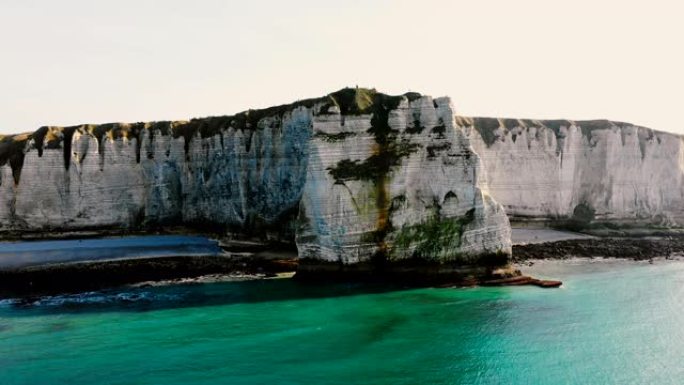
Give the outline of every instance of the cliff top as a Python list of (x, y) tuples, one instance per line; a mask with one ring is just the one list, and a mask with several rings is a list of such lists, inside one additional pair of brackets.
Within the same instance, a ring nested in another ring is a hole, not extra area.
[[(147, 131), (151, 137), (156, 133), (184, 138), (186, 152), (191, 139), (197, 135), (203, 138), (213, 136), (225, 129), (250, 130), (262, 128), (264, 118), (276, 118), (275, 123), (284, 115), (300, 107), (315, 109), (317, 114), (338, 113), (346, 115), (372, 114), (380, 105), (384, 109), (395, 109), (405, 97), (411, 101), (422, 97), (419, 93), (411, 92), (395, 96), (384, 94), (373, 89), (356, 87), (342, 89), (322, 97), (302, 100), (287, 104), (261, 109), (248, 110), (232, 115), (195, 118), (188, 121), (163, 121), (128, 123), (85, 124), (65, 127), (51, 126), (43, 126), (34, 132), (14, 135), (0, 136), (0, 166), (11, 165), (16, 182), (29, 141), (33, 140), (33, 145), (41, 157), (44, 148), (51, 149), (63, 148), (65, 155), (65, 165), (68, 169), (70, 154), (71, 139), (76, 130), (93, 135), (102, 146), (105, 138), (115, 140), (119, 138), (136, 139), (138, 149), (137, 156), (139, 162), (140, 138), (142, 132)], [(634, 126), (630, 124), (605, 120), (576, 121), (568, 120), (534, 120), (530, 119), (472, 118), (458, 116), (457, 124), (464, 127), (472, 127), (478, 131), (488, 146), (497, 140), (497, 130), (509, 131), (518, 128), (540, 127), (551, 129), (560, 137), (561, 127), (578, 126), (586, 136), (590, 137), (593, 130)], [(640, 127), (642, 129), (662, 134), (676, 135)]]
[(478, 132), (488, 147), (497, 141), (499, 129), (506, 133), (516, 129), (542, 128), (552, 130), (557, 138), (564, 137), (561, 128), (578, 127), (587, 139), (591, 139), (593, 131), (609, 129), (624, 129), (630, 127), (635, 127), (641, 132), (645, 133), (649, 138), (659, 135), (666, 135), (678, 137), (684, 139), (684, 136), (672, 133), (657, 130), (624, 122), (605, 120), (574, 120), (560, 119), (546, 120), (503, 118), (481, 117), (471, 117), (457, 116), (456, 121), (459, 126), (473, 128)]
[(18, 142), (34, 139), (38, 148), (48, 148), (61, 139), (60, 134), (67, 135), (77, 129), (87, 132), (99, 139), (106, 137), (113, 139), (124, 137), (137, 137), (140, 130), (159, 131), (164, 135), (171, 134), (175, 137), (188, 136), (198, 133), (203, 137), (212, 136), (222, 129), (231, 128), (241, 130), (258, 128), (259, 121), (267, 117), (279, 117), (300, 107), (311, 108), (317, 107), (319, 113), (327, 113), (332, 106), (337, 107), (342, 114), (351, 115), (372, 113), (374, 104), (392, 102), (396, 107), (403, 97), (414, 100), (422, 96), (418, 93), (411, 92), (396, 96), (392, 96), (378, 92), (374, 89), (362, 88), (345, 88), (321, 97), (302, 100), (291, 103), (260, 109), (252, 109), (232, 115), (214, 116), (198, 118), (194, 118), (188, 121), (162, 121), (127, 123), (83, 124), (72, 126), (43, 126), (34, 132), (14, 135), (0, 136), (0, 142), (4, 143), (9, 141)]
[(0, 136), (0, 166), (10, 165), (17, 183), (28, 143), (33, 139), (33, 145), (41, 157), (44, 149), (64, 148), (65, 166), (69, 167), (71, 139), (76, 131), (89, 134), (96, 138), (101, 147), (105, 138), (112, 140), (121, 138), (136, 139), (138, 162), (140, 155), (141, 135), (145, 130), (153, 137), (157, 132), (163, 135), (171, 135), (175, 138), (184, 137), (186, 153), (191, 139), (199, 134), (203, 138), (213, 136), (225, 129), (248, 130), (263, 128), (260, 124), (266, 118), (277, 118), (276, 121), (286, 114), (300, 107), (311, 109), (316, 108), (318, 113), (325, 114), (335, 107), (343, 115), (371, 114), (376, 107), (381, 105), (394, 110), (404, 97), (412, 101), (422, 96), (417, 93), (408, 93), (396, 96), (387, 95), (372, 89), (371, 88), (345, 88), (318, 98), (307, 99), (263, 109), (252, 109), (231, 115), (196, 118), (186, 121), (163, 121), (128, 123), (85, 124), (64, 127), (56, 126), (43, 126), (34, 132), (14, 135)]

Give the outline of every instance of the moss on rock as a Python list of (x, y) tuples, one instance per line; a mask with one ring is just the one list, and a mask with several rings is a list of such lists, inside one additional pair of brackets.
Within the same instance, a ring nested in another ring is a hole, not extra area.
[(356, 136), (356, 133), (346, 131), (333, 134), (324, 133), (324, 132), (319, 131), (314, 134), (314, 138), (319, 138), (326, 142), (332, 143), (342, 141), (350, 137)]
[(392, 168), (400, 165), (401, 159), (417, 151), (421, 146), (420, 144), (412, 143), (407, 139), (401, 139), (400, 141), (389, 143), (386, 148), (362, 161), (346, 159), (340, 161), (334, 166), (328, 168), (329, 173), (335, 180), (335, 184), (341, 184), (345, 181), (354, 180), (359, 180), (374, 181), (388, 174)]
[(391, 241), (392, 255), (399, 255), (404, 251), (412, 249), (411, 257), (422, 259), (435, 259), (445, 254), (449, 254), (461, 246), (461, 239), (466, 225), (474, 220), (474, 209), (470, 209), (463, 217), (455, 218), (445, 218), (440, 216), (439, 212), (435, 213), (431, 218), (421, 223), (405, 226), (398, 230)]
[(502, 126), (498, 118), (473, 118), (470, 122), (470, 127), (474, 128), (480, 135), (488, 148), (498, 140), (499, 136), (496, 131)]

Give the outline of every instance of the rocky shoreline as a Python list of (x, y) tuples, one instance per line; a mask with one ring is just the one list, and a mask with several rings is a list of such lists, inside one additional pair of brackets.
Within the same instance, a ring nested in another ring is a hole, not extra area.
[(512, 263), (519, 263), (531, 260), (558, 259), (566, 259), (578, 257), (591, 258), (618, 258), (636, 260), (650, 260), (661, 257), (666, 258), (684, 257), (684, 235), (631, 238), (599, 238), (566, 240), (553, 242), (513, 245)]
[(321, 283), (348, 282), (399, 285), (403, 287), (471, 287), (481, 285), (503, 285), (510, 279), (512, 285), (520, 285), (520, 279), (529, 279), (512, 267), (499, 268), (482, 266), (423, 265), (419, 266), (404, 264), (379, 270), (374, 266), (352, 266), (350, 270), (332, 266), (328, 269), (309, 270), (291, 253), (262, 252), (257, 254), (246, 253), (241, 255), (183, 257), (179, 256), (47, 264), (13, 269), (0, 269), (0, 298), (28, 297), (102, 290), (127, 285), (172, 284), (202, 283), (241, 279), (261, 279), (281, 277), (293, 278), (304, 283)]
[(540, 260), (567, 260), (575, 258), (612, 259), (626, 259), (640, 261), (651, 261), (657, 258), (673, 259), (684, 258), (684, 235), (672, 235), (634, 238), (588, 238), (513, 245), (512, 267), (501, 269), (486, 268), (482, 266), (404, 266), (400, 265), (385, 269), (384, 273), (356, 266), (352, 271), (340, 271), (341, 267), (335, 264), (323, 269), (318, 263), (313, 270), (297, 259), (296, 253), (270, 250), (265, 245), (239, 244), (222, 245), (230, 252), (223, 256), (183, 256), (60, 263), (0, 270), (0, 297), (30, 296), (104, 289), (125, 285), (161, 282), (166, 284), (204, 282), (237, 278), (244, 279), (258, 279), (269, 278), (284, 274), (302, 281), (330, 282), (342, 280), (352, 280), (394, 283), (398, 281), (405, 285), (451, 287), (533, 285), (546, 288), (560, 286), (563, 282), (540, 280), (524, 274), (525, 266)]
[(261, 278), (275, 277), (279, 273), (293, 272), (296, 268), (296, 261), (289, 259), (212, 256), (192, 257), (178, 257), (160, 257), (141, 259), (133, 259), (53, 264), (14, 269), (0, 270), (0, 297), (18, 297), (100, 290), (124, 285), (164, 281), (169, 283), (180, 282), (203, 281), (202, 277), (215, 276)]
[(517, 286), (530, 285), (539, 287), (544, 288), (556, 288), (562, 286), (562, 281), (554, 280), (546, 280), (538, 279), (528, 276), (524, 275), (521, 275), (513, 277), (498, 279), (488, 280), (481, 283), (482, 286)]

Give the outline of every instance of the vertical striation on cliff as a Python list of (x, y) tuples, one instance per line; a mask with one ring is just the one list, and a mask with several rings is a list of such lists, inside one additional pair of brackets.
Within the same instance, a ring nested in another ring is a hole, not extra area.
[(588, 121), (470, 118), (457, 116), (457, 125), (464, 131), (483, 160), (488, 190), (495, 199), (503, 205), (511, 218), (517, 221), (540, 221), (550, 223), (562, 223), (569, 220), (584, 222), (597, 221), (614, 225), (629, 224), (644, 226), (684, 226), (684, 137), (624, 123), (604, 120)]
[(311, 129), (311, 100), (264, 110), (248, 111), (237, 115), (175, 122), (119, 123), (65, 127), (43, 127), (32, 134), (3, 138), (0, 147), (4, 167), (0, 167), (0, 231), (24, 232), (119, 228), (142, 229), (158, 226), (187, 225), (205, 229), (228, 230), (238, 236), (293, 237), (293, 225), (305, 178)]
[(510, 230), (507, 218), (502, 207), (481, 191), (478, 172), (480, 160), (461, 131), (455, 127), (453, 110), (448, 98), (434, 99), (416, 94), (393, 97), (372, 93), (356, 94), (355, 108), (351, 109), (335, 100), (325, 112), (314, 116), (309, 165), (300, 211), (301, 223), (296, 237), (304, 270), (312, 265), (315, 270), (345, 271), (351, 268), (391, 271), (406, 265), (440, 266), (448, 270), (450, 266), (504, 264), (510, 252)]
[(327, 96), (261, 110), (251, 110), (235, 115), (169, 122), (90, 124), (68, 127), (42, 127), (33, 133), (0, 138), (0, 232), (24, 233), (29, 232), (122, 229), (145, 229), (181, 225), (198, 229), (225, 232), (236, 238), (257, 238), (296, 243), (305, 266), (311, 269), (358, 265), (373, 271), (399, 265), (464, 266), (505, 264), (510, 253), (510, 228), (503, 208), (483, 192), (479, 158), (461, 128), (456, 125), (453, 109), (448, 98), (433, 99), (413, 92), (393, 97), (366, 88), (340, 90)]

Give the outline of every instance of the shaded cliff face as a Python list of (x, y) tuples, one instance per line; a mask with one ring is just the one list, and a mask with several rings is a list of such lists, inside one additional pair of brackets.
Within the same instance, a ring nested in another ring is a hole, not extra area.
[(570, 220), (577, 222), (608, 222), (614, 224), (684, 226), (684, 137), (619, 122), (605, 121), (528, 120), (456, 117), (457, 123), (471, 140), (473, 146), (482, 158), (489, 193), (505, 207), (512, 219), (524, 221), (548, 221), (560, 223)]
[(15, 232), (119, 228), (143, 229), (159, 225), (190, 225), (199, 229), (226, 230), (239, 235), (293, 239), (293, 224), (305, 179), (311, 130), (311, 108), (316, 102), (312, 100), (266, 110), (251, 111), (234, 116), (200, 119), (187, 122), (170, 122), (44, 127), (32, 134), (3, 138), (1, 150), (7, 160), (0, 169), (0, 230)]
[(456, 124), (448, 98), (434, 99), (414, 93), (393, 97), (365, 89), (345, 89), (326, 96), (262, 110), (252, 110), (232, 116), (197, 119), (190, 121), (43, 127), (34, 133), (0, 138), (0, 232), (22, 232), (118, 229), (146, 229), (160, 226), (181, 225), (228, 232), (234, 236), (296, 242), (303, 260), (346, 265), (365, 263), (374, 266), (404, 261), (445, 264), (504, 264), (510, 252), (510, 227), (502, 207), (481, 191), (480, 159)]

